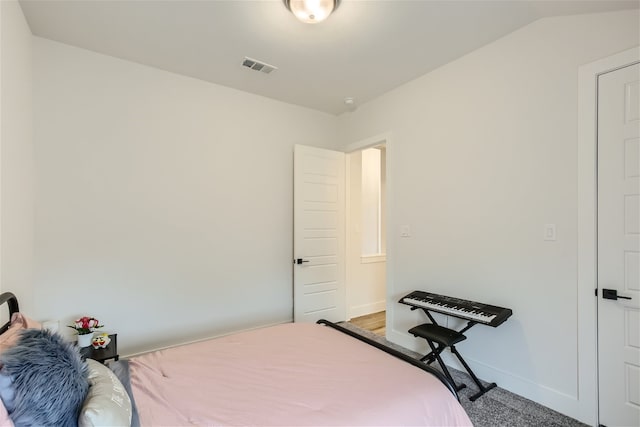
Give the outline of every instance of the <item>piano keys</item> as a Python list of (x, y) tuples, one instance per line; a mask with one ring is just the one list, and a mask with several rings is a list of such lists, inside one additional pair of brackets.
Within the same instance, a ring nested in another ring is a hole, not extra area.
[(405, 304), (414, 307), (456, 317), (477, 323), (494, 327), (498, 326), (508, 319), (512, 314), (512, 310), (510, 309), (477, 302), (473, 301), (416, 290), (405, 296), (400, 299), (399, 303)]

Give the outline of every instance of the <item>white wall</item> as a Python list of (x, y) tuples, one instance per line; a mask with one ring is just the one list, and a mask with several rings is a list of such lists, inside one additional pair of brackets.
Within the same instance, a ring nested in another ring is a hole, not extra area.
[(337, 146), (336, 117), (34, 37), (34, 75), (37, 190), (35, 291), (38, 318), (67, 319), (83, 314), (94, 315), (119, 335), (119, 346), (125, 354), (154, 347), (292, 319), (292, 188), (293, 144), (298, 143), (329, 148)]
[(29, 311), (33, 309), (33, 239), (34, 203), (34, 162), (33, 139), (32, 73), (31, 33), (18, 2), (13, 0), (2, 0), (0, 4), (0, 172), (0, 291), (12, 291), (18, 298), (22, 309)]
[[(416, 288), (512, 308), (515, 315), (498, 329), (477, 326), (468, 332), (469, 340), (458, 346), (479, 376), (574, 417), (580, 417), (577, 368), (577, 92), (578, 66), (639, 44), (638, 10), (612, 13), (542, 19), (391, 92), (351, 113), (341, 116), (340, 134), (346, 144), (385, 132), (393, 133), (393, 145), (389, 150), (388, 293), (389, 316), (388, 337), (401, 344), (426, 352), (426, 346), (409, 336), (406, 330), (424, 320), (424, 316), (396, 303), (400, 297)], [(557, 224), (557, 242), (543, 241), (543, 226), (549, 223)], [(399, 238), (400, 226), (411, 225), (412, 238)]]

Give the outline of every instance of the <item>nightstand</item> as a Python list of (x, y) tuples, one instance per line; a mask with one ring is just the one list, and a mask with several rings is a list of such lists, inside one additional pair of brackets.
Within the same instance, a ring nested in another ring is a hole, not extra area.
[(118, 362), (119, 356), (117, 350), (117, 334), (110, 334), (109, 337), (111, 340), (107, 347), (103, 348), (96, 349), (92, 346), (86, 347), (80, 349), (80, 353), (85, 359), (89, 358), (97, 361), (103, 363), (107, 360), (112, 359)]

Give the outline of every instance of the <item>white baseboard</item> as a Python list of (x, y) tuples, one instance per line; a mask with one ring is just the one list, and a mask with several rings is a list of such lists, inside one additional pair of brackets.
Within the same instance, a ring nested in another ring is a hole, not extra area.
[(384, 300), (377, 302), (355, 306), (349, 307), (349, 311), (348, 316), (349, 319), (370, 314), (375, 313), (386, 310), (386, 305)]
[[(470, 358), (465, 357), (465, 359), (477, 377), (485, 381), (494, 382), (501, 388), (526, 398), (570, 417), (580, 420), (579, 401), (577, 396), (572, 396), (526, 379), (476, 361)], [(425, 348), (420, 347), (420, 342), (405, 332), (401, 332), (387, 328), (387, 339), (408, 349), (422, 353), (427, 353)], [(464, 368), (448, 350), (442, 354), (444, 360), (447, 365), (464, 372)]]

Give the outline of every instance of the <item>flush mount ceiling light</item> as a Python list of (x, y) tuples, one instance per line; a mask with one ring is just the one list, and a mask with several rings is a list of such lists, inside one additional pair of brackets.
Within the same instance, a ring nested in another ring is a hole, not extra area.
[(317, 23), (326, 19), (339, 5), (341, 0), (283, 0), (284, 3), (289, 10), (301, 21), (305, 23)]

